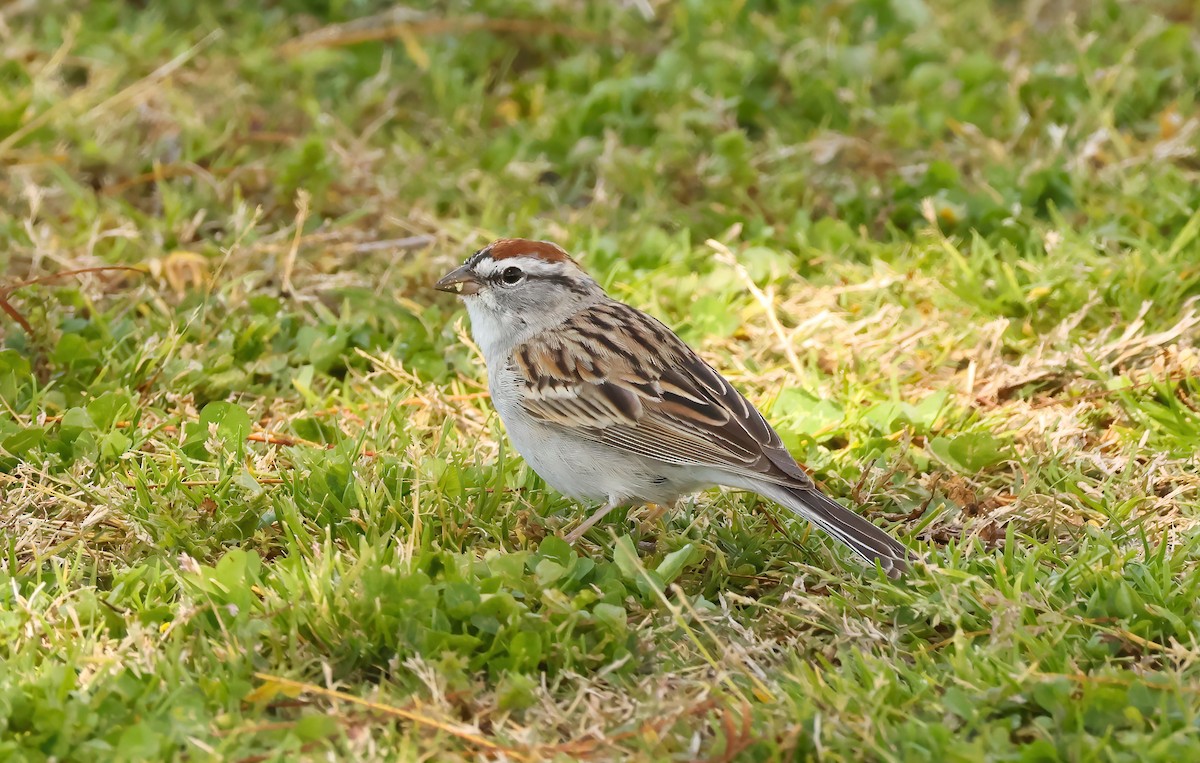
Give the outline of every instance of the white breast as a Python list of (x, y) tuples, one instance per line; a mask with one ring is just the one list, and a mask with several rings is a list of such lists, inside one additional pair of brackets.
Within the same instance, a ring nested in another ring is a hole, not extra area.
[(637, 455), (585, 439), (579, 435), (533, 418), (520, 404), (521, 380), (506, 362), (490, 364), (489, 388), (494, 406), (502, 419), (513, 447), (522, 455), (533, 470), (558, 492), (578, 500), (597, 502), (615, 501), (620, 504), (647, 502), (670, 505), (681, 495), (693, 492), (714, 483), (705, 479), (697, 480), (690, 470)]

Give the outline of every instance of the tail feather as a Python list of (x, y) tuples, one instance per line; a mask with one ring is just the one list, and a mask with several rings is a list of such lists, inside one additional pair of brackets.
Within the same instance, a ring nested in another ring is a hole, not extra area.
[(811, 522), (844, 544), (869, 562), (878, 561), (889, 577), (896, 578), (908, 570), (911, 562), (917, 558), (903, 545), (887, 533), (863, 517), (844, 507), (815, 488), (779, 487), (777, 495), (771, 496), (783, 505)]

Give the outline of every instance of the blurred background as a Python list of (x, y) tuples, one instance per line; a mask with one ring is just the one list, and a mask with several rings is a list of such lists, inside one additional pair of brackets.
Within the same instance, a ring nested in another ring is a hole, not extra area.
[[(551, 238), (587, 256), (586, 263), (604, 282), (626, 284), (629, 296), (697, 322), (693, 337), (734, 330), (728, 311), (681, 309), (697, 298), (726, 308), (746, 292), (719, 267), (713, 284), (696, 289), (715, 261), (697, 250), (709, 237), (737, 240), (755, 277), (812, 276), (853, 261), (942, 273), (946, 252), (939, 246), (911, 248), (926, 233), (953, 236), (977, 262), (946, 286), (983, 315), (1017, 318), (1042, 331), (1095, 296), (1129, 321), (1148, 295), (1168, 314), (1179, 302), (1167, 294), (1129, 292), (1125, 262), (1108, 260), (1136, 242), (1154, 242), (1182, 229), (1197, 204), (1196, 6), (1190, 2), (1102, 3), (869, 0), (858, 2), (451, 2), (404, 6), (353, 0), (326, 3), (295, 0), (248, 8), (234, 3), (8, 2), (3, 8), (0, 116), (0, 228), (8, 274), (23, 279), (63, 268), (113, 264), (145, 265), (186, 304), (185, 280), (206, 278), (218, 263), (226, 282), (249, 271), (335, 305), (349, 289), (366, 289), (390, 316), (396, 299), (419, 293), (437, 272), (497, 235)], [(1052, 251), (1063, 242), (1081, 244), (1087, 278), (1053, 262)], [(413, 346), (405, 354), (434, 377), (443, 359)], [(1051, 259), (1036, 276), (1014, 262)]]
[[(1099, 250), (1116, 252), (1124, 241), (1183, 226), (1195, 205), (1196, 20), (1194, 3), (936, 2), (893, 0), (850, 2), (450, 2), (401, 6), (354, 0), (326, 3), (295, 0), (248, 8), (232, 3), (8, 2), (3, 8), (4, 88), (0, 127), (5, 235), (19, 275), (46, 250), (35, 237), (54, 234), (57, 249), (72, 252), (94, 235), (87, 253), (101, 262), (138, 261), (184, 248), (210, 258), (238, 232), (238, 206), (262, 209), (245, 234), (248, 243), (294, 223), (298, 193), (307, 195), (301, 271), (337, 269), (339, 246), (419, 235), (438, 235), (440, 257), (455, 258), (491, 234), (550, 236), (595, 254), (600, 267), (642, 271), (681, 237), (695, 244), (740, 225), (742, 240), (792, 250), (800, 273), (822, 258), (869, 257), (858, 240), (904, 241), (934, 223), (941, 231), (1022, 248), (1057, 221), (1092, 232)], [(402, 260), (382, 247), (364, 260)]]

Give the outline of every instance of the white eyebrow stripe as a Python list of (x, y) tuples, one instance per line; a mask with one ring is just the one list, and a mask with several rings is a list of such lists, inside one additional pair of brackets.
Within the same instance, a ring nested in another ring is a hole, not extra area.
[(535, 257), (522, 257), (508, 258), (498, 261), (485, 257), (472, 266), (476, 273), (483, 278), (488, 278), (499, 274), (510, 267), (518, 267), (526, 274), (532, 277), (562, 275), (564, 271), (563, 263), (548, 263)]

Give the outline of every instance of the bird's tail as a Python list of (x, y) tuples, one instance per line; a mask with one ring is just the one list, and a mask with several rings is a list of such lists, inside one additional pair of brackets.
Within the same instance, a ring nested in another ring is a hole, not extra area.
[(777, 486), (767, 493), (770, 497), (819, 527), (869, 562), (878, 562), (889, 577), (896, 578), (905, 572), (917, 557), (893, 537), (866, 519), (839, 504), (815, 488)]

